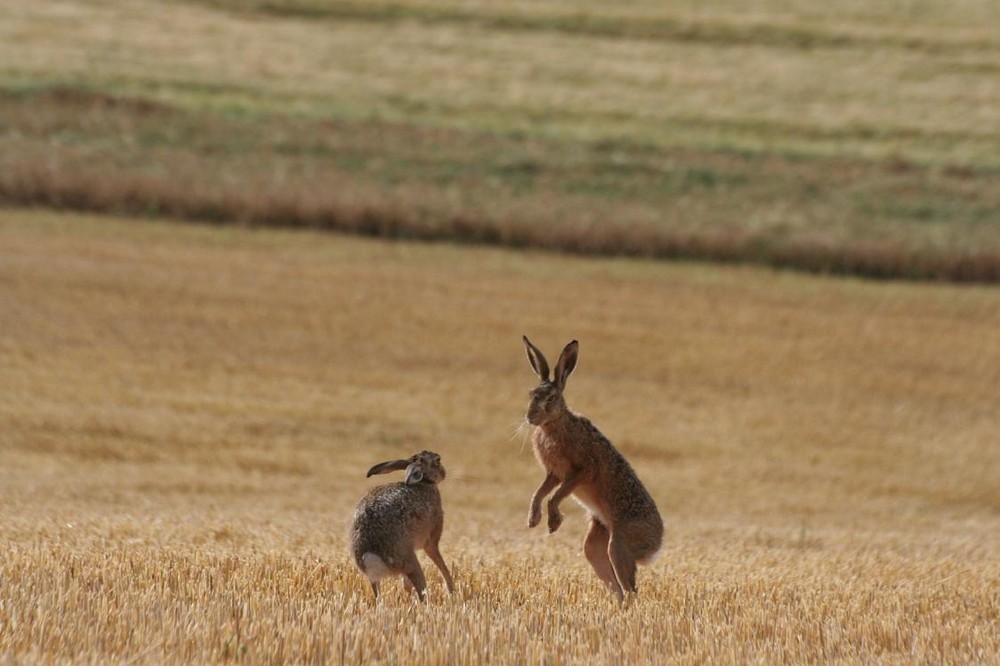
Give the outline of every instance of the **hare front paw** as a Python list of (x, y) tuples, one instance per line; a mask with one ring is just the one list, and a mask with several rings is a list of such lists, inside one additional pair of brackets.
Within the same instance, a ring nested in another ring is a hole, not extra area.
[(530, 510), (527, 524), (528, 528), (532, 528), (536, 526), (540, 523), (541, 517), (541, 510), (539, 506), (533, 505)]
[(563, 519), (561, 513), (557, 510), (550, 510), (548, 514), (548, 532), (551, 534), (557, 531), (562, 523)]

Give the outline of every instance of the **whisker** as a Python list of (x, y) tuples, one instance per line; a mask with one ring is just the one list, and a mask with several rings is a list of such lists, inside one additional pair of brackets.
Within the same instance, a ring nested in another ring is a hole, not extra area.
[(523, 452), (525, 445), (530, 438), (532, 425), (524, 417), (515, 425), (510, 438), (510, 442), (520, 437), (521, 441), (521, 447), (520, 451)]

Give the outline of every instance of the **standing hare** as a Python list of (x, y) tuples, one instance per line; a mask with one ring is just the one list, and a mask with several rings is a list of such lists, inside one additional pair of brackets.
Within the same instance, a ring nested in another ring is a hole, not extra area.
[(404, 575), (407, 587), (414, 589), (421, 601), (426, 601), (426, 583), (424, 574), (415, 551), (422, 548), (440, 570), (450, 593), (454, 590), (452, 577), (440, 553), (438, 545), (443, 531), (443, 512), (437, 484), (445, 478), (445, 470), (437, 453), (423, 451), (407, 459), (384, 462), (374, 466), (368, 471), (367, 476), (406, 469), (405, 481), (374, 487), (363, 496), (355, 511), (350, 536), (352, 554), (359, 569), (368, 577), (376, 599), (379, 595), (379, 581), (390, 575)]
[(531, 400), (526, 417), (528, 422), (535, 426), (532, 437), (535, 455), (547, 474), (532, 498), (528, 520), (529, 529), (540, 523), (542, 499), (555, 489), (547, 504), (547, 526), (551, 534), (563, 523), (559, 505), (571, 492), (590, 514), (590, 526), (584, 541), (585, 555), (598, 576), (620, 600), (626, 592), (636, 592), (636, 564), (650, 562), (662, 545), (663, 523), (653, 500), (625, 458), (588, 419), (569, 410), (563, 398), (565, 385), (577, 362), (578, 342), (574, 340), (564, 348), (556, 365), (554, 376), (550, 381), (548, 363), (540, 351), (524, 336), (524, 342), (530, 364), (541, 380), (539, 386), (530, 392)]

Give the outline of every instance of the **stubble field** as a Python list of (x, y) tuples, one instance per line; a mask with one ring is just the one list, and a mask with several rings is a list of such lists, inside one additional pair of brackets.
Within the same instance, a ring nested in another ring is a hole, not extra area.
[[(1000, 658), (1000, 451), (996, 388), (1000, 383), (1000, 297), (995, 289), (831, 280), (755, 269), (563, 258), (545, 254), (384, 242), (317, 233), (200, 227), (154, 221), (10, 210), (0, 213), (0, 658), (16, 663), (300, 663), (580, 663), (991, 663)], [(563, 528), (551, 538), (525, 527), (527, 503), (542, 474), (517, 431), (534, 380), (519, 341), (524, 332), (552, 356), (572, 337), (581, 341), (581, 359), (566, 393), (570, 406), (591, 417), (628, 457), (660, 506), (667, 526), (664, 548), (654, 565), (639, 570), (640, 595), (621, 608), (602, 591), (579, 549), (585, 526), (582, 510), (568, 502)], [(427, 448), (440, 453), (450, 475), (441, 487), (447, 517), (442, 549), (458, 588), (451, 598), (429, 565), (430, 602), (423, 607), (392, 583), (377, 606), (347, 556), (345, 531), (370, 465)]]

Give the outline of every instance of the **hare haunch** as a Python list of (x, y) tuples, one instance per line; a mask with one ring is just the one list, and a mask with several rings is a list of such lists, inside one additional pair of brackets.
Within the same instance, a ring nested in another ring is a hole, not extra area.
[(453, 580), (438, 548), (443, 529), (443, 512), (437, 484), (445, 478), (445, 470), (437, 453), (423, 451), (407, 459), (384, 462), (374, 466), (368, 471), (367, 476), (406, 469), (405, 481), (374, 487), (361, 498), (354, 515), (350, 536), (352, 554), (358, 567), (369, 579), (374, 595), (378, 599), (380, 579), (393, 575), (404, 575), (408, 587), (413, 587), (421, 601), (426, 600), (426, 583), (424, 574), (415, 551), (422, 548), (440, 570), (444, 578), (449, 592), (453, 592)]
[(530, 393), (531, 399), (526, 418), (535, 427), (532, 436), (535, 455), (547, 474), (531, 500), (528, 528), (536, 526), (541, 521), (541, 501), (555, 489), (547, 504), (547, 523), (550, 534), (558, 529), (562, 521), (559, 505), (571, 492), (590, 514), (590, 526), (584, 541), (584, 552), (595, 572), (620, 600), (626, 592), (636, 592), (636, 564), (650, 562), (661, 547), (663, 523), (653, 500), (625, 458), (587, 418), (569, 411), (563, 397), (566, 381), (576, 365), (579, 343), (574, 340), (563, 349), (555, 368), (554, 377), (550, 380), (548, 363), (540, 351), (524, 336), (528, 358), (541, 383)]

